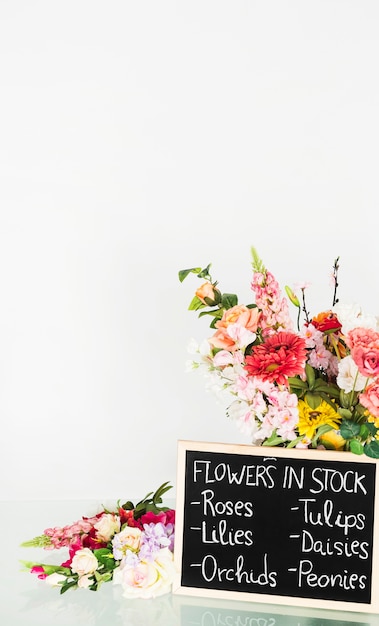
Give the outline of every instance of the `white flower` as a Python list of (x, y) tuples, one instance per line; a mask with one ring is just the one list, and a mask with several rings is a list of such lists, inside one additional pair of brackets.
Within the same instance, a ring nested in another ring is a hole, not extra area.
[(367, 381), (367, 377), (361, 375), (352, 357), (348, 355), (339, 362), (338, 367), (338, 373), (336, 381), (338, 386), (346, 393), (353, 391), (362, 391), (364, 388)]
[(254, 342), (256, 338), (256, 333), (250, 331), (240, 324), (236, 323), (230, 324), (227, 328), (227, 333), (239, 348), (246, 348), (250, 344)]
[(187, 350), (194, 358), (186, 361), (185, 368), (187, 372), (206, 366), (206, 367), (210, 367), (212, 363), (211, 348), (209, 342), (205, 339), (199, 344), (195, 339), (191, 339), (188, 344)]
[(233, 359), (233, 354), (226, 350), (219, 350), (221, 351), (217, 352), (213, 359), (213, 363), (215, 367), (224, 367), (224, 366), (233, 364), (234, 360)]
[(66, 581), (66, 576), (63, 575), (58, 573), (53, 573), (46, 577), (45, 582), (49, 585), (53, 587), (57, 587), (62, 585), (60, 584)]
[(108, 542), (114, 534), (120, 531), (120, 519), (118, 515), (112, 514), (104, 514), (94, 526), (97, 531), (97, 538), (104, 542)]
[(97, 569), (98, 565), (98, 561), (92, 551), (88, 548), (82, 548), (76, 552), (72, 560), (71, 566), (71, 570), (75, 573), (77, 573), (80, 577), (86, 574), (91, 574)]
[(333, 312), (336, 314), (339, 321), (342, 325), (342, 331), (345, 336), (350, 330), (357, 327), (368, 328), (378, 330), (378, 318), (371, 314), (366, 314), (357, 303), (347, 304), (337, 303), (333, 308)]
[(245, 402), (246, 401), (234, 400), (227, 409), (227, 416), (231, 419), (235, 421), (237, 426), (240, 431), (250, 437), (251, 440), (255, 442), (258, 437), (258, 433), (260, 426), (255, 417), (255, 413), (252, 406)]
[(207, 339), (201, 340), (203, 341), (199, 344), (195, 339), (191, 338), (187, 346), (188, 353), (201, 358), (203, 360), (209, 357), (211, 349), (210, 345)]
[(127, 551), (137, 552), (140, 546), (141, 542), (141, 538), (142, 532), (139, 528), (126, 526), (121, 532), (115, 535), (112, 542), (113, 548), (113, 554), (115, 559), (118, 560), (122, 559)]
[(158, 553), (154, 561), (150, 562), (146, 561), (140, 561), (134, 566), (123, 564), (115, 570), (113, 578), (114, 584), (121, 584), (123, 591), (123, 596), (127, 598), (154, 598), (170, 592), (175, 572), (173, 553), (167, 548), (162, 548)]
[(79, 588), (84, 588), (86, 589), (92, 585), (94, 581), (93, 580), (89, 575), (84, 575), (80, 577), (79, 576), (78, 582), (78, 584), (77, 582)]

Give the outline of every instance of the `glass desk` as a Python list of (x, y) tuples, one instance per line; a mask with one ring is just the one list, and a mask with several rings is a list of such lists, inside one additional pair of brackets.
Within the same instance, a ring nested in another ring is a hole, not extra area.
[[(58, 589), (49, 587), (33, 575), (22, 570), (20, 560), (53, 562), (45, 558), (47, 553), (40, 549), (20, 548), (21, 543), (43, 533), (44, 529), (51, 526), (61, 526), (75, 521), (83, 516), (97, 513), (103, 505), (113, 508), (116, 502), (74, 501), (47, 501), (43, 502), (0, 502), (0, 524), (2, 541), (1, 545), (0, 624), (6, 626), (213, 626), (379, 626), (379, 615), (353, 612), (330, 611), (283, 606), (190, 597), (176, 594), (169, 594), (153, 600), (129, 600), (122, 597), (120, 587), (107, 582), (96, 593), (83, 589), (69, 590), (61, 596)], [(175, 506), (168, 499), (167, 506)], [(68, 551), (64, 551), (63, 559)], [(59, 558), (53, 561), (59, 563)]]

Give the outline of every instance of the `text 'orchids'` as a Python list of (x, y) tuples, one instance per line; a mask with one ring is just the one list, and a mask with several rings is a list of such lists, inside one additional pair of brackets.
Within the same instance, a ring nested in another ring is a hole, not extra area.
[[(192, 341), (189, 349), (192, 354), (191, 369), (201, 369), (208, 379), (207, 386), (225, 401), (227, 415), (250, 440), (255, 445), (345, 450), (379, 459), (379, 326), (377, 317), (363, 312), (360, 306), (340, 304), (337, 298), (339, 259), (335, 260), (332, 273), (334, 289), (331, 307), (313, 316), (308, 313), (305, 300), (306, 284), (300, 288), (300, 298), (289, 287), (285, 287), (287, 298), (283, 295), (276, 279), (266, 268), (253, 247), (251, 288), (255, 297), (253, 303), (239, 304), (237, 295), (222, 292), (210, 274), (210, 264), (203, 269), (199, 267), (178, 271), (181, 283), (189, 274), (195, 274), (202, 282), (187, 308), (198, 312), (199, 317), (210, 316), (213, 334), (200, 343)], [(289, 311), (289, 301), (297, 308), (297, 329), (295, 329)], [(305, 319), (300, 323), (301, 313)]]

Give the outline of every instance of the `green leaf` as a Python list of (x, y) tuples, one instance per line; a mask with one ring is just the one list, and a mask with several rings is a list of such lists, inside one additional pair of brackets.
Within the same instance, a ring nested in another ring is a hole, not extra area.
[(238, 304), (238, 298), (236, 294), (234, 294), (224, 293), (223, 295), (222, 293), (221, 303), (222, 307), (226, 310), (227, 310)]
[(290, 386), (291, 391), (296, 389), (303, 390), (308, 389), (308, 386), (306, 382), (299, 378), (295, 377), (288, 377), (288, 382)]
[(283, 443), (284, 441), (281, 437), (277, 436), (279, 437), (273, 438), (271, 441), (267, 440), (262, 443), (263, 446), (276, 446)]
[(314, 389), (318, 391), (319, 393), (323, 393), (329, 397), (337, 399), (339, 398), (340, 391), (339, 391), (338, 387), (335, 386), (331, 384), (326, 383), (320, 378), (315, 381)]
[(360, 425), (360, 429), (359, 436), (362, 438), (360, 439), (366, 440), (369, 436), (370, 434), (370, 430), (365, 423)]
[(294, 448), (297, 444), (301, 442), (303, 438), (303, 436), (300, 436), (295, 439), (289, 442), (286, 446), (288, 448)]
[(365, 425), (371, 434), (371, 435), (375, 436), (378, 430), (374, 424), (375, 423), (369, 422), (368, 421)]
[(205, 269), (199, 270), (199, 271), (197, 275), (199, 278), (209, 280), (211, 283), (211, 277), (209, 272), (211, 265), (212, 264), (208, 264)]
[(345, 408), (338, 408), (337, 411), (339, 415), (343, 418), (347, 420), (350, 420), (352, 416), (352, 415), (351, 411)]
[(196, 296), (194, 296), (190, 303), (188, 307), (188, 310), (193, 310), (195, 311), (205, 307), (206, 305)]
[(333, 428), (330, 424), (322, 424), (317, 430), (317, 436), (319, 437), (328, 432), (334, 429)]
[(276, 430), (274, 430), (270, 437), (264, 441), (262, 445), (265, 446), (275, 446), (283, 443), (284, 442), (283, 438), (282, 438), (276, 434)]
[(362, 455), (364, 451), (364, 447), (361, 442), (356, 439), (354, 439), (350, 441), (349, 446), (351, 452), (358, 455)]
[(186, 277), (191, 273), (199, 274), (197, 273), (201, 272), (201, 268), (192, 268), (190, 269), (180, 270), (178, 273), (179, 278), (180, 282), (183, 282)]
[(372, 458), (378, 459), (379, 457), (379, 442), (376, 440), (374, 440), (364, 446), (364, 453), (368, 456)]
[(101, 563), (107, 566), (109, 565), (109, 561), (113, 561), (111, 562), (114, 563), (114, 557), (112, 552), (107, 548), (102, 548), (98, 549), (94, 549), (94, 554), (100, 563)]
[(204, 311), (201, 311), (199, 314), (199, 318), (200, 318), (207, 315), (210, 316), (217, 318), (216, 321), (219, 319), (221, 319), (223, 313), (223, 309), (216, 308), (218, 309), (216, 309)]
[(65, 583), (63, 583), (60, 590), (60, 594), (66, 593), (65, 592), (69, 589), (75, 587), (77, 587), (77, 580), (76, 580)]
[(350, 439), (354, 438), (359, 435), (360, 429), (360, 425), (355, 422), (348, 420), (344, 419), (341, 423), (340, 429), (340, 433), (343, 438), (347, 440)]
[(168, 510), (167, 507), (160, 506), (162, 501), (162, 497), (168, 490), (172, 488), (168, 480), (158, 488), (155, 493), (151, 492), (146, 495), (144, 499), (138, 502), (134, 510), (134, 518), (137, 519), (143, 515), (146, 511), (150, 511), (156, 514), (160, 511), (164, 511)]
[(339, 402), (342, 407), (346, 409), (350, 408), (351, 404), (351, 395), (350, 393), (346, 393), (342, 390), (340, 390), (339, 398)]
[(312, 390), (313, 386), (315, 382), (315, 372), (313, 368), (308, 364), (306, 364), (305, 367), (305, 371), (308, 384), (310, 390)]
[(134, 509), (134, 504), (130, 500), (128, 501), (122, 505), (121, 506), (122, 509), (126, 510), (130, 510)]
[[(322, 424), (317, 430), (313, 438), (312, 439), (312, 446), (313, 448), (317, 447), (318, 440), (322, 435), (331, 430), (333, 430), (333, 427), (328, 424)], [(327, 448), (327, 444), (323, 442), (323, 446), (324, 444)]]
[(334, 401), (330, 399), (329, 395), (321, 391), (320, 390), (319, 394), (322, 399), (323, 400), (330, 406), (335, 410), (333, 411), (338, 411), (337, 407)]
[(321, 403), (322, 399), (320, 395), (315, 393), (309, 392), (308, 391), (305, 395), (305, 400), (310, 407), (314, 410), (318, 408)]

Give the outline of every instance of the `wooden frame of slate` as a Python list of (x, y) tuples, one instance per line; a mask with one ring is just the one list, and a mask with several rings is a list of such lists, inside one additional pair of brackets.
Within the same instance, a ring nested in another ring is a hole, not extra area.
[(185, 441), (178, 441), (175, 549), (174, 554), (177, 574), (172, 593), (177, 594), (273, 604), (375, 613), (379, 613), (379, 498), (375, 498), (379, 483), (379, 464), (377, 460), (347, 452), (319, 450), (258, 447), (247, 445)]

